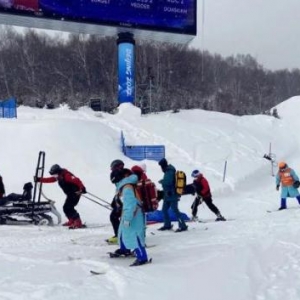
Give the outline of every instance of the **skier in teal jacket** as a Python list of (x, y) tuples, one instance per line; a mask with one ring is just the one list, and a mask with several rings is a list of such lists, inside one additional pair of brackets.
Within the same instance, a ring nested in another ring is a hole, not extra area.
[(125, 169), (121, 170), (114, 170), (111, 174), (111, 181), (115, 184), (121, 200), (123, 202), (122, 213), (118, 233), (118, 237), (120, 248), (114, 253), (117, 255), (130, 255), (130, 250), (134, 250), (136, 260), (129, 266), (137, 266), (142, 265), (148, 262), (148, 258), (145, 246), (144, 215), (142, 211), (142, 207), (141, 202), (135, 190), (135, 186), (138, 181), (138, 177), (133, 174), (129, 175), (132, 171)]

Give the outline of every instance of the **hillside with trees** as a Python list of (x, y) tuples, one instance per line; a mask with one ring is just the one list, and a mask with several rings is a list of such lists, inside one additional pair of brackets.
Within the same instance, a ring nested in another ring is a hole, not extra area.
[[(190, 49), (188, 45), (172, 45), (153, 42), (149, 43), (137, 41), (136, 46), (136, 105), (141, 106), (144, 113), (171, 110), (199, 108), (203, 109), (230, 113), (238, 115), (263, 113), (284, 100), (296, 95), (300, 95), (300, 69), (271, 71), (266, 69), (261, 65), (250, 55), (241, 55), (226, 57), (200, 50)], [(31, 30), (21, 33), (10, 27), (2, 27), (0, 33), (0, 99), (15, 97), (20, 105), (57, 107), (60, 103), (66, 103), (75, 109), (80, 106), (89, 104), (91, 98), (100, 98), (106, 111), (112, 111), (117, 105), (117, 49), (115, 39), (95, 36), (71, 35), (67, 38), (54, 37)]]

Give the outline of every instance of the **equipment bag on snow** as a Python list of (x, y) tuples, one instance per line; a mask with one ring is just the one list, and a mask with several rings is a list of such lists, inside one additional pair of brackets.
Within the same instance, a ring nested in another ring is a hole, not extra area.
[(157, 194), (157, 190), (155, 184), (149, 179), (145, 180), (143, 180), (137, 183), (136, 188), (136, 190), (139, 195), (142, 202), (142, 207), (144, 212), (151, 212), (157, 210), (159, 203), (158, 204)]
[(175, 180), (176, 192), (178, 195), (182, 195), (184, 193), (184, 189), (186, 185), (186, 176), (185, 172), (177, 170), (175, 174)]

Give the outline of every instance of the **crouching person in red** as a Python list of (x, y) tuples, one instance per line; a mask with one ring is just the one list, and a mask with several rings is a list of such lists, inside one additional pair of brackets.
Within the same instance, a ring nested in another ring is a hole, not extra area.
[(73, 229), (79, 228), (83, 227), (83, 225), (78, 212), (75, 209), (75, 207), (78, 203), (82, 194), (86, 193), (86, 189), (80, 179), (75, 176), (67, 170), (60, 167), (60, 166), (56, 164), (51, 167), (49, 172), (52, 177), (46, 177), (36, 178), (36, 182), (48, 183), (52, 183), (57, 181), (59, 185), (63, 191), (67, 196), (67, 197), (63, 206), (63, 210), (68, 220), (63, 226), (67, 226)]

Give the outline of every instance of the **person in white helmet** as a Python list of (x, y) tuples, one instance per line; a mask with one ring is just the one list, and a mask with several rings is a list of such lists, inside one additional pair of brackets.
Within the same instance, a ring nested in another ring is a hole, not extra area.
[(194, 170), (191, 175), (194, 179), (193, 184), (192, 184), (194, 188), (197, 195), (193, 203), (191, 208), (192, 210), (192, 217), (193, 221), (199, 219), (197, 218), (198, 206), (203, 202), (205, 202), (209, 209), (217, 216), (216, 221), (226, 221), (226, 220), (221, 214), (219, 210), (213, 202), (209, 184), (207, 180), (199, 170)]

